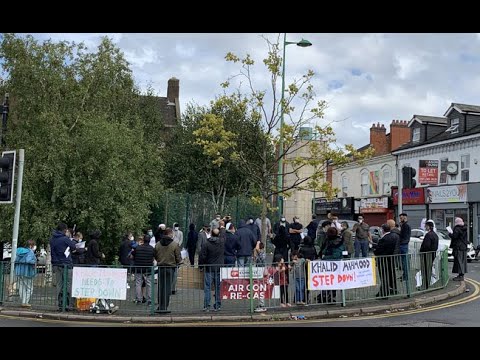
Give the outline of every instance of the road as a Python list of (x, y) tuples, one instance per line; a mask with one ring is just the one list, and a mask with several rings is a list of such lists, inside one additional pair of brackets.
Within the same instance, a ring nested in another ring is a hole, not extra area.
[[(480, 326), (480, 313), (478, 309), (480, 302), (480, 262), (469, 263), (467, 278), (474, 281), (466, 283), (470, 291), (458, 297), (423, 308), (388, 314), (380, 314), (362, 317), (312, 320), (303, 320), (283, 322), (271, 322), (249, 323), (235, 322), (204, 324), (170, 324), (166, 326), (216, 326), (232, 326), (237, 327), (241, 326), (270, 327), (332, 327), (419, 327), (475, 327)], [(156, 324), (126, 324), (77, 322), (42, 319), (26, 319), (0, 315), (0, 327), (75, 327), (108, 326), (161, 326)]]

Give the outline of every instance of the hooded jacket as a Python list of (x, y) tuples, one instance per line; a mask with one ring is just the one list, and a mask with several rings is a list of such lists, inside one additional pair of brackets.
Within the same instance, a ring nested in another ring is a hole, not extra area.
[(210, 265), (206, 267), (206, 271), (212, 271), (217, 269), (223, 266), (224, 262), (224, 242), (217, 236), (211, 236), (206, 242), (202, 248), (199, 258), (199, 264), (204, 265)]
[(15, 275), (18, 276), (30, 277), (34, 277), (36, 273), (36, 267), (35, 269), (36, 261), (36, 257), (32, 249), (23, 247), (17, 248), (15, 263)]
[[(53, 230), (52, 236), (50, 240), (51, 256), (51, 262), (53, 266), (60, 266), (65, 264), (70, 265), (72, 264), (71, 252), (76, 249), (75, 242), (69, 238), (62, 232), (58, 230)], [(68, 257), (65, 253), (67, 248), (69, 248)]]
[(177, 243), (172, 240), (174, 239), (166, 235), (162, 235), (161, 239), (156, 243), (155, 250), (155, 258), (157, 262), (158, 266), (169, 266), (174, 267), (181, 263), (181, 259), (180, 248)]

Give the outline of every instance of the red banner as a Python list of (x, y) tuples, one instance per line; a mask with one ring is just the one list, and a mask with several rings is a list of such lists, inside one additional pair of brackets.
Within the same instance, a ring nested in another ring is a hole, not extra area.
[[(250, 279), (223, 279), (221, 282), (221, 296), (223, 300), (232, 299), (250, 299), (251, 295), (250, 290)], [(252, 294), (253, 299), (271, 299), (274, 292), (274, 286), (273, 281), (269, 281), (268, 277), (262, 279), (253, 279)]]
[(419, 160), (419, 174), (418, 176), (420, 185), (438, 185), (438, 172), (439, 160)]

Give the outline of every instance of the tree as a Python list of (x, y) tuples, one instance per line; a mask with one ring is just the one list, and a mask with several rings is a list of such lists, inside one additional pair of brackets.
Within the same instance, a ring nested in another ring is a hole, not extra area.
[[(160, 119), (144, 115), (149, 112), (133, 80), (129, 65), (120, 51), (109, 39), (104, 38), (95, 52), (88, 52), (83, 44), (47, 41), (40, 43), (31, 36), (21, 37), (11, 34), (4, 34), (0, 46), (0, 56), (6, 77), (1, 86), (2, 92), (9, 92), (12, 100), (6, 142), (9, 149), (25, 148), (25, 163), (20, 230), (20, 240), (33, 238), (45, 243), (57, 221), (62, 221), (84, 232), (99, 228), (103, 233), (101, 246), (110, 261), (116, 252), (121, 233), (128, 229), (140, 230), (147, 222), (151, 204), (154, 204), (161, 190), (160, 175), (161, 167), (158, 143), (152, 142), (151, 130)], [(0, 211), (0, 239), (10, 239), (13, 217), (13, 206), (1, 206)]]
[(168, 154), (166, 164), (166, 183), (177, 191), (204, 192), (209, 193), (216, 212), (223, 213), (226, 197), (236, 196), (254, 191), (248, 174), (238, 156), (239, 149), (248, 157), (251, 146), (261, 135), (260, 128), (249, 118), (253, 115), (249, 112), (247, 99), (243, 98), (238, 94), (219, 96), (207, 106), (201, 106), (189, 104), (182, 117), (182, 126), (177, 128), (173, 142), (168, 146)]
[[(253, 72), (255, 63), (249, 54), (241, 58), (232, 53), (227, 53), (226, 61), (241, 64), (240, 73), (229, 78), (222, 86), (228, 88), (232, 79), (238, 77), (246, 83), (249, 112), (253, 115), (249, 118), (255, 126), (260, 126), (262, 137), (250, 145), (249, 156), (241, 149), (236, 149), (238, 158), (244, 169), (249, 175), (249, 180), (259, 191), (259, 196), (254, 199), (262, 204), (262, 222), (265, 226), (265, 218), (272, 196), (288, 195), (291, 190), (309, 189), (322, 192), (328, 197), (333, 197), (337, 190), (332, 188), (331, 184), (325, 181), (327, 163), (332, 163), (337, 166), (347, 163), (353, 155), (358, 161), (370, 156), (370, 152), (358, 153), (351, 144), (341, 147), (337, 145), (334, 131), (330, 123), (315, 126), (316, 140), (305, 139), (300, 128), (324, 119), (324, 111), (327, 105), (325, 101), (317, 101), (311, 81), (314, 75), (313, 71), (309, 71), (304, 75), (287, 86), (283, 103), (278, 92), (282, 61), (278, 36), (275, 43), (265, 38), (268, 48), (268, 55), (263, 61), (270, 77), (270, 90), (256, 89)], [(289, 177), (291, 181), (277, 187), (278, 163), (282, 160), (285, 165), (282, 173), (284, 178)], [(215, 144), (203, 143), (204, 151), (214, 153)], [(279, 131), (282, 108), (285, 119), (284, 127)], [(303, 175), (301, 170), (308, 167), (312, 169), (310, 175)], [(249, 161), (252, 153), (260, 161)], [(282, 138), (283, 140), (283, 151), (278, 151)], [(241, 87), (236, 92), (241, 93)], [(308, 154), (300, 156), (303, 152)]]

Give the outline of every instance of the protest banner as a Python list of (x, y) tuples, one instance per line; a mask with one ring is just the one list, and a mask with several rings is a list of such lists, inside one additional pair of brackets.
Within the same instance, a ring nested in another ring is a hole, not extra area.
[(127, 269), (111, 268), (85, 267), (73, 267), (72, 286), (72, 296), (76, 298), (94, 298), (126, 300)]
[(308, 262), (308, 280), (307, 285), (309, 290), (336, 290), (358, 288), (372, 286), (376, 285), (376, 271), (375, 258), (360, 258), (360, 259), (336, 261), (312, 261)]

